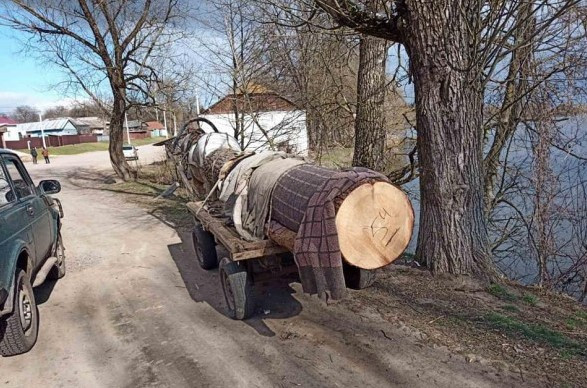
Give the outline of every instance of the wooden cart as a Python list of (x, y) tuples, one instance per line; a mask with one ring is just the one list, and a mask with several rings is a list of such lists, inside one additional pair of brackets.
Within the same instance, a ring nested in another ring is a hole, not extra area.
[[(254, 307), (254, 299), (252, 293), (252, 285), (255, 278), (252, 259), (260, 259), (264, 260), (269, 258), (280, 260), (279, 254), (289, 253), (289, 250), (276, 244), (269, 240), (253, 242), (247, 241), (241, 238), (234, 227), (230, 225), (229, 218), (221, 216), (220, 212), (214, 212), (203, 206), (203, 202), (190, 202), (186, 205), (194, 217), (195, 224), (192, 233), (193, 243), (196, 256), (200, 265), (204, 269), (209, 270), (219, 267), (220, 278), (229, 314), (234, 319), (245, 319), (253, 313)], [(218, 260), (216, 248), (217, 243), (222, 245), (227, 252), (228, 256)], [(288, 265), (291, 272), (292, 266)], [(293, 260), (288, 264), (294, 264)], [(297, 270), (294, 265), (293, 269)]]
[[(298, 272), (290, 250), (269, 240), (265, 240), (254, 242), (246, 241), (240, 237), (228, 217), (222, 216), (220, 209), (222, 204), (212, 204), (204, 207), (202, 202), (190, 202), (186, 205), (194, 217), (195, 224), (192, 235), (196, 258), (203, 269), (210, 270), (219, 267), (221, 284), (230, 316), (234, 319), (244, 320), (253, 313), (255, 305), (252, 290), (253, 280), (258, 280), (264, 275), (257, 270), (262, 269), (267, 274), (267, 268), (271, 269), (272, 274), (278, 273), (282, 275), (289, 273)], [(346, 286), (352, 289), (361, 289), (371, 286), (375, 280), (375, 272), (359, 268), (348, 264), (343, 261), (343, 267)], [(218, 260), (216, 248), (217, 243), (225, 248), (228, 256)]]

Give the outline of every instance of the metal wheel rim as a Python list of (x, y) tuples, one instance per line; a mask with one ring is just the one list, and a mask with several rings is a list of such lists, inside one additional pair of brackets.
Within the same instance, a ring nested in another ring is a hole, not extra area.
[(236, 311), (235, 306), (234, 295), (228, 278), (228, 274), (224, 271), (222, 271), (222, 277), (221, 277), (225, 298), (228, 307), (230, 311)]
[(26, 334), (32, 326), (33, 320), (33, 305), (29, 294), (27, 289), (21, 283), (19, 287), (19, 310), (21, 327)]

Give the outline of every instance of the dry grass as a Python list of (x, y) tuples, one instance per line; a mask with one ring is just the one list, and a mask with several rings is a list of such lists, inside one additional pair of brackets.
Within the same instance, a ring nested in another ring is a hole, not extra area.
[(391, 322), (401, 321), (405, 325), (423, 333), (429, 345), (447, 347), (452, 351), (474, 361), (492, 363), (496, 367), (537, 376), (548, 385), (562, 385), (581, 386), (584, 382), (587, 365), (587, 309), (569, 297), (515, 284), (485, 286), (468, 277), (432, 276), (428, 271), (397, 265), (393, 265), (381, 271), (374, 287), (354, 293), (348, 302), (351, 310), (373, 310)]

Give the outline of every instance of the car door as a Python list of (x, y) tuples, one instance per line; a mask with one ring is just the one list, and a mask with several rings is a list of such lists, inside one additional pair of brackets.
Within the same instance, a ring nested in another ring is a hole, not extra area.
[(5, 154), (4, 159), (5, 166), (15, 188), (17, 194), (18, 200), (25, 204), (26, 215), (30, 221), (31, 230), (33, 235), (35, 259), (35, 267), (39, 266), (49, 254), (52, 246), (54, 236), (54, 232), (52, 227), (51, 218), (47, 203), (39, 196), (35, 187), (22, 162), (15, 156)]
[[(32, 249), (33, 243), (33, 239), (31, 225), (31, 219), (28, 215), (26, 209), (27, 205), (26, 201), (20, 201), (15, 193), (15, 189), (5, 167), (2, 156), (0, 154), (0, 288), (8, 289), (11, 285), (14, 268), (12, 268), (15, 259), (23, 245)], [(30, 253), (34, 255), (35, 251)]]

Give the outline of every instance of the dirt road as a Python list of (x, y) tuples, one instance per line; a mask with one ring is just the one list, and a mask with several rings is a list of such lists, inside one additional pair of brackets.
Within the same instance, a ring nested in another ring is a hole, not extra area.
[[(337, 387), (382, 387), (395, 386), (418, 387), (476, 387), (533, 384), (481, 362), (468, 363), (462, 356), (453, 355), (444, 349), (430, 347), (417, 333), (401, 324), (401, 315), (395, 325), (377, 315), (353, 312), (345, 302), (327, 306), (318, 299), (301, 294), (299, 284), (280, 281), (260, 285), (256, 290), (264, 299), (255, 318), (245, 322), (234, 321), (226, 316), (216, 271), (206, 273), (195, 264), (190, 239), (142, 208), (127, 201), (119, 194), (77, 185), (74, 178), (81, 169), (106, 169), (109, 165), (105, 151), (87, 154), (55, 158), (51, 166), (26, 164), (36, 179), (55, 177), (61, 180), (64, 189), (59, 196), (65, 207), (64, 236), (67, 252), (68, 275), (59, 282), (46, 284), (36, 290), (41, 319), (38, 343), (32, 351), (22, 356), (0, 359), (0, 385), (7, 387), (131, 387), (154, 386), (191, 387)], [(161, 158), (157, 148), (145, 145), (140, 151), (142, 162)]]

